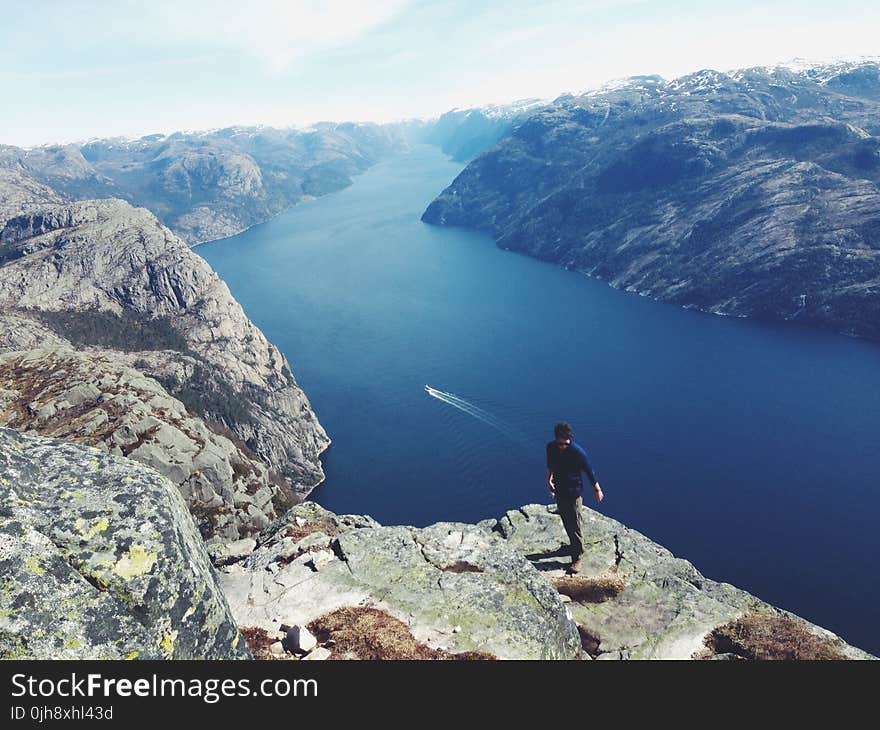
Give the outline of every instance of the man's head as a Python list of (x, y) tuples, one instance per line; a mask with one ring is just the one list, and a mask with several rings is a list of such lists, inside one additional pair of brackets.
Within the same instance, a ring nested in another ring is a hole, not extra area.
[(572, 428), (567, 422), (558, 422), (554, 428), (554, 435), (557, 446), (563, 449), (568, 447), (570, 445), (572, 437)]

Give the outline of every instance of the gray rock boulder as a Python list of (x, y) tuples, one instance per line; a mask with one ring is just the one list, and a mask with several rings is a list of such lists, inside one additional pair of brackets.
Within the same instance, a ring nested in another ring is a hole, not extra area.
[[(775, 613), (791, 617), (811, 633), (831, 641), (841, 654), (854, 659), (872, 658), (868, 654), (847, 644), (840, 637), (793, 614), (781, 610), (732, 585), (706, 578), (688, 561), (674, 556), (670, 551), (638, 532), (594, 510), (583, 507), (585, 551), (580, 580), (613, 581), (622, 589), (567, 603), (589, 652), (598, 659), (688, 659), (704, 648), (703, 641), (711, 631), (752, 611)], [(568, 542), (555, 506), (532, 504), (509, 512), (491, 527), (510, 547), (528, 557), (548, 580), (562, 580), (570, 558), (557, 554)]]
[[(348, 606), (376, 607), (407, 623), (414, 637), (434, 648), (457, 652), (477, 650), (512, 659), (573, 659), (581, 652), (579, 635), (557, 592), (528, 561), (492, 532), (470, 524), (441, 523), (424, 528), (379, 526), (369, 518), (335, 515), (309, 502), (292, 508), (285, 518), (263, 533), (260, 545), (249, 560), (220, 570), (220, 580), (239, 626), (258, 626), (272, 633), (282, 624), (303, 625), (332, 610)], [(329, 538), (332, 554), (319, 549), (313, 554), (307, 546), (299, 555), (282, 552), (291, 536), (299, 542), (307, 535), (319, 531)], [(324, 553), (326, 559), (312, 557)]]
[(36, 659), (244, 659), (250, 656), (231, 616), (203, 544), (177, 488), (150, 468), (79, 445), (25, 435), (0, 427), (0, 657)]

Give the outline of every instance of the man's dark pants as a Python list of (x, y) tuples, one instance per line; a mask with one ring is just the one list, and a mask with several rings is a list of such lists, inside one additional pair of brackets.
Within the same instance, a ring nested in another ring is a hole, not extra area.
[(583, 501), (581, 495), (564, 494), (557, 490), (555, 496), (556, 504), (571, 546), (572, 561), (576, 561), (584, 552), (582, 505)]

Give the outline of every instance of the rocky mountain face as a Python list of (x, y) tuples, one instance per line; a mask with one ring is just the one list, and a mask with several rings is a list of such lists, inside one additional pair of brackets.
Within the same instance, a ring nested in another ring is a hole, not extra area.
[[(151, 465), (178, 485), (207, 540), (235, 541), (262, 529), (324, 478), (318, 456), (330, 443), (282, 355), (247, 318), (211, 268), (158, 220), (155, 213), (195, 241), (228, 235), (265, 219), (299, 200), (327, 193), (351, 183), (351, 176), (408, 143), (423, 141), (435, 123), (411, 121), (392, 125), (320, 124), (307, 131), (236, 128), (201, 134), (152, 135), (135, 141), (113, 140), (24, 150), (0, 146), (0, 418), (0, 424), (92, 445)], [(466, 141), (461, 119), (447, 121), (435, 144), (453, 134)], [(150, 205), (154, 213), (131, 205), (132, 200)], [(499, 120), (510, 111), (486, 111)]]
[[(154, 212), (196, 241), (232, 234), (303, 199), (325, 194), (349, 184), (353, 175), (406, 144), (423, 141), (436, 123), (413, 120), (390, 125), (320, 124), (307, 131), (236, 128), (201, 134), (152, 135), (135, 141), (113, 140), (26, 149), (0, 148), (0, 425), (80, 442), (151, 465), (179, 486), (206, 540), (233, 542), (258, 532), (323, 479), (319, 455), (330, 442), (280, 352), (252, 324), (212, 269), (156, 218)], [(464, 141), (463, 118), (447, 119), (433, 142), (440, 144), (451, 134)], [(494, 119), (509, 118), (510, 110), (485, 110)], [(145, 203), (154, 211), (138, 208), (114, 195)]]
[(7, 220), (14, 216), (48, 204), (58, 204), (67, 202), (68, 198), (31, 177), (19, 168), (6, 168), (0, 167), (0, 226), (4, 225)]
[[(321, 123), (305, 130), (260, 127), (234, 127), (210, 132), (149, 135), (135, 140), (120, 138), (95, 140), (82, 144), (50, 145), (26, 149), (0, 144), (0, 187), (4, 176), (18, 175), (29, 181), (25, 186), (20, 179), (14, 187), (21, 193), (30, 187), (33, 196), (39, 189), (42, 201), (59, 203), (74, 199), (117, 198), (148, 209), (189, 245), (231, 236), (253, 225), (265, 221), (301, 201), (312, 199), (349, 186), (353, 177), (389, 155), (413, 143), (425, 142), (436, 145), (458, 160), (467, 161), (489, 147), (510, 130), (513, 120), (538, 104), (534, 99), (514, 104), (453, 111), (431, 120), (410, 120), (386, 124)], [(9, 203), (10, 215), (21, 211), (27, 199)]]
[(260, 530), (324, 478), (318, 456), (330, 443), (284, 357), (246, 316), (214, 271), (150, 213), (120, 200), (109, 199), (37, 206), (6, 221), (0, 236), (0, 352), (15, 353), (0, 365), (0, 423), (84, 442), (152, 465), (181, 487), (206, 537), (234, 539)]
[(18, 170), (72, 199), (120, 197), (136, 206), (146, 207), (190, 245), (232, 235), (274, 216), (295, 203), (332, 192), (350, 184), (351, 178), (405, 143), (402, 136), (393, 125), (321, 123), (307, 130), (235, 127), (212, 132), (146, 136), (137, 140), (115, 139), (93, 141), (80, 145), (52, 145), (25, 150), (9, 146), (0, 146), (0, 169)]
[(425, 126), (420, 135), (421, 140), (438, 147), (445, 153), (460, 162), (469, 161), (490, 148), (510, 132), (514, 125), (525, 118), (536, 109), (544, 105), (539, 99), (530, 99), (506, 105), (495, 105), (476, 108), (451, 110)]
[(671, 81), (645, 76), (584, 95), (563, 97), (516, 123), (509, 134), (466, 168), (426, 210), (422, 219), (430, 223), (474, 227), (492, 234), (500, 247), (533, 255), (608, 281), (611, 285), (702, 310), (731, 315), (793, 320), (858, 336), (880, 339), (880, 65), (875, 62), (798, 69), (751, 69), (725, 74), (707, 70)]
[(93, 448), (22, 434), (0, 427), (0, 635), (0, 659), (246, 659), (250, 655), (233, 620), (201, 538), (176, 487), (151, 469)]

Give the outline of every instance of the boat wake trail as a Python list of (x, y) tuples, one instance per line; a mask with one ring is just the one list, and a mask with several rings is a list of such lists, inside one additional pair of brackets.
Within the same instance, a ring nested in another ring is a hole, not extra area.
[(513, 441), (527, 448), (531, 447), (528, 439), (523, 434), (509, 424), (488, 411), (457, 395), (439, 390), (425, 384), (425, 390), (430, 396), (447, 404), (465, 413), (495, 429)]

